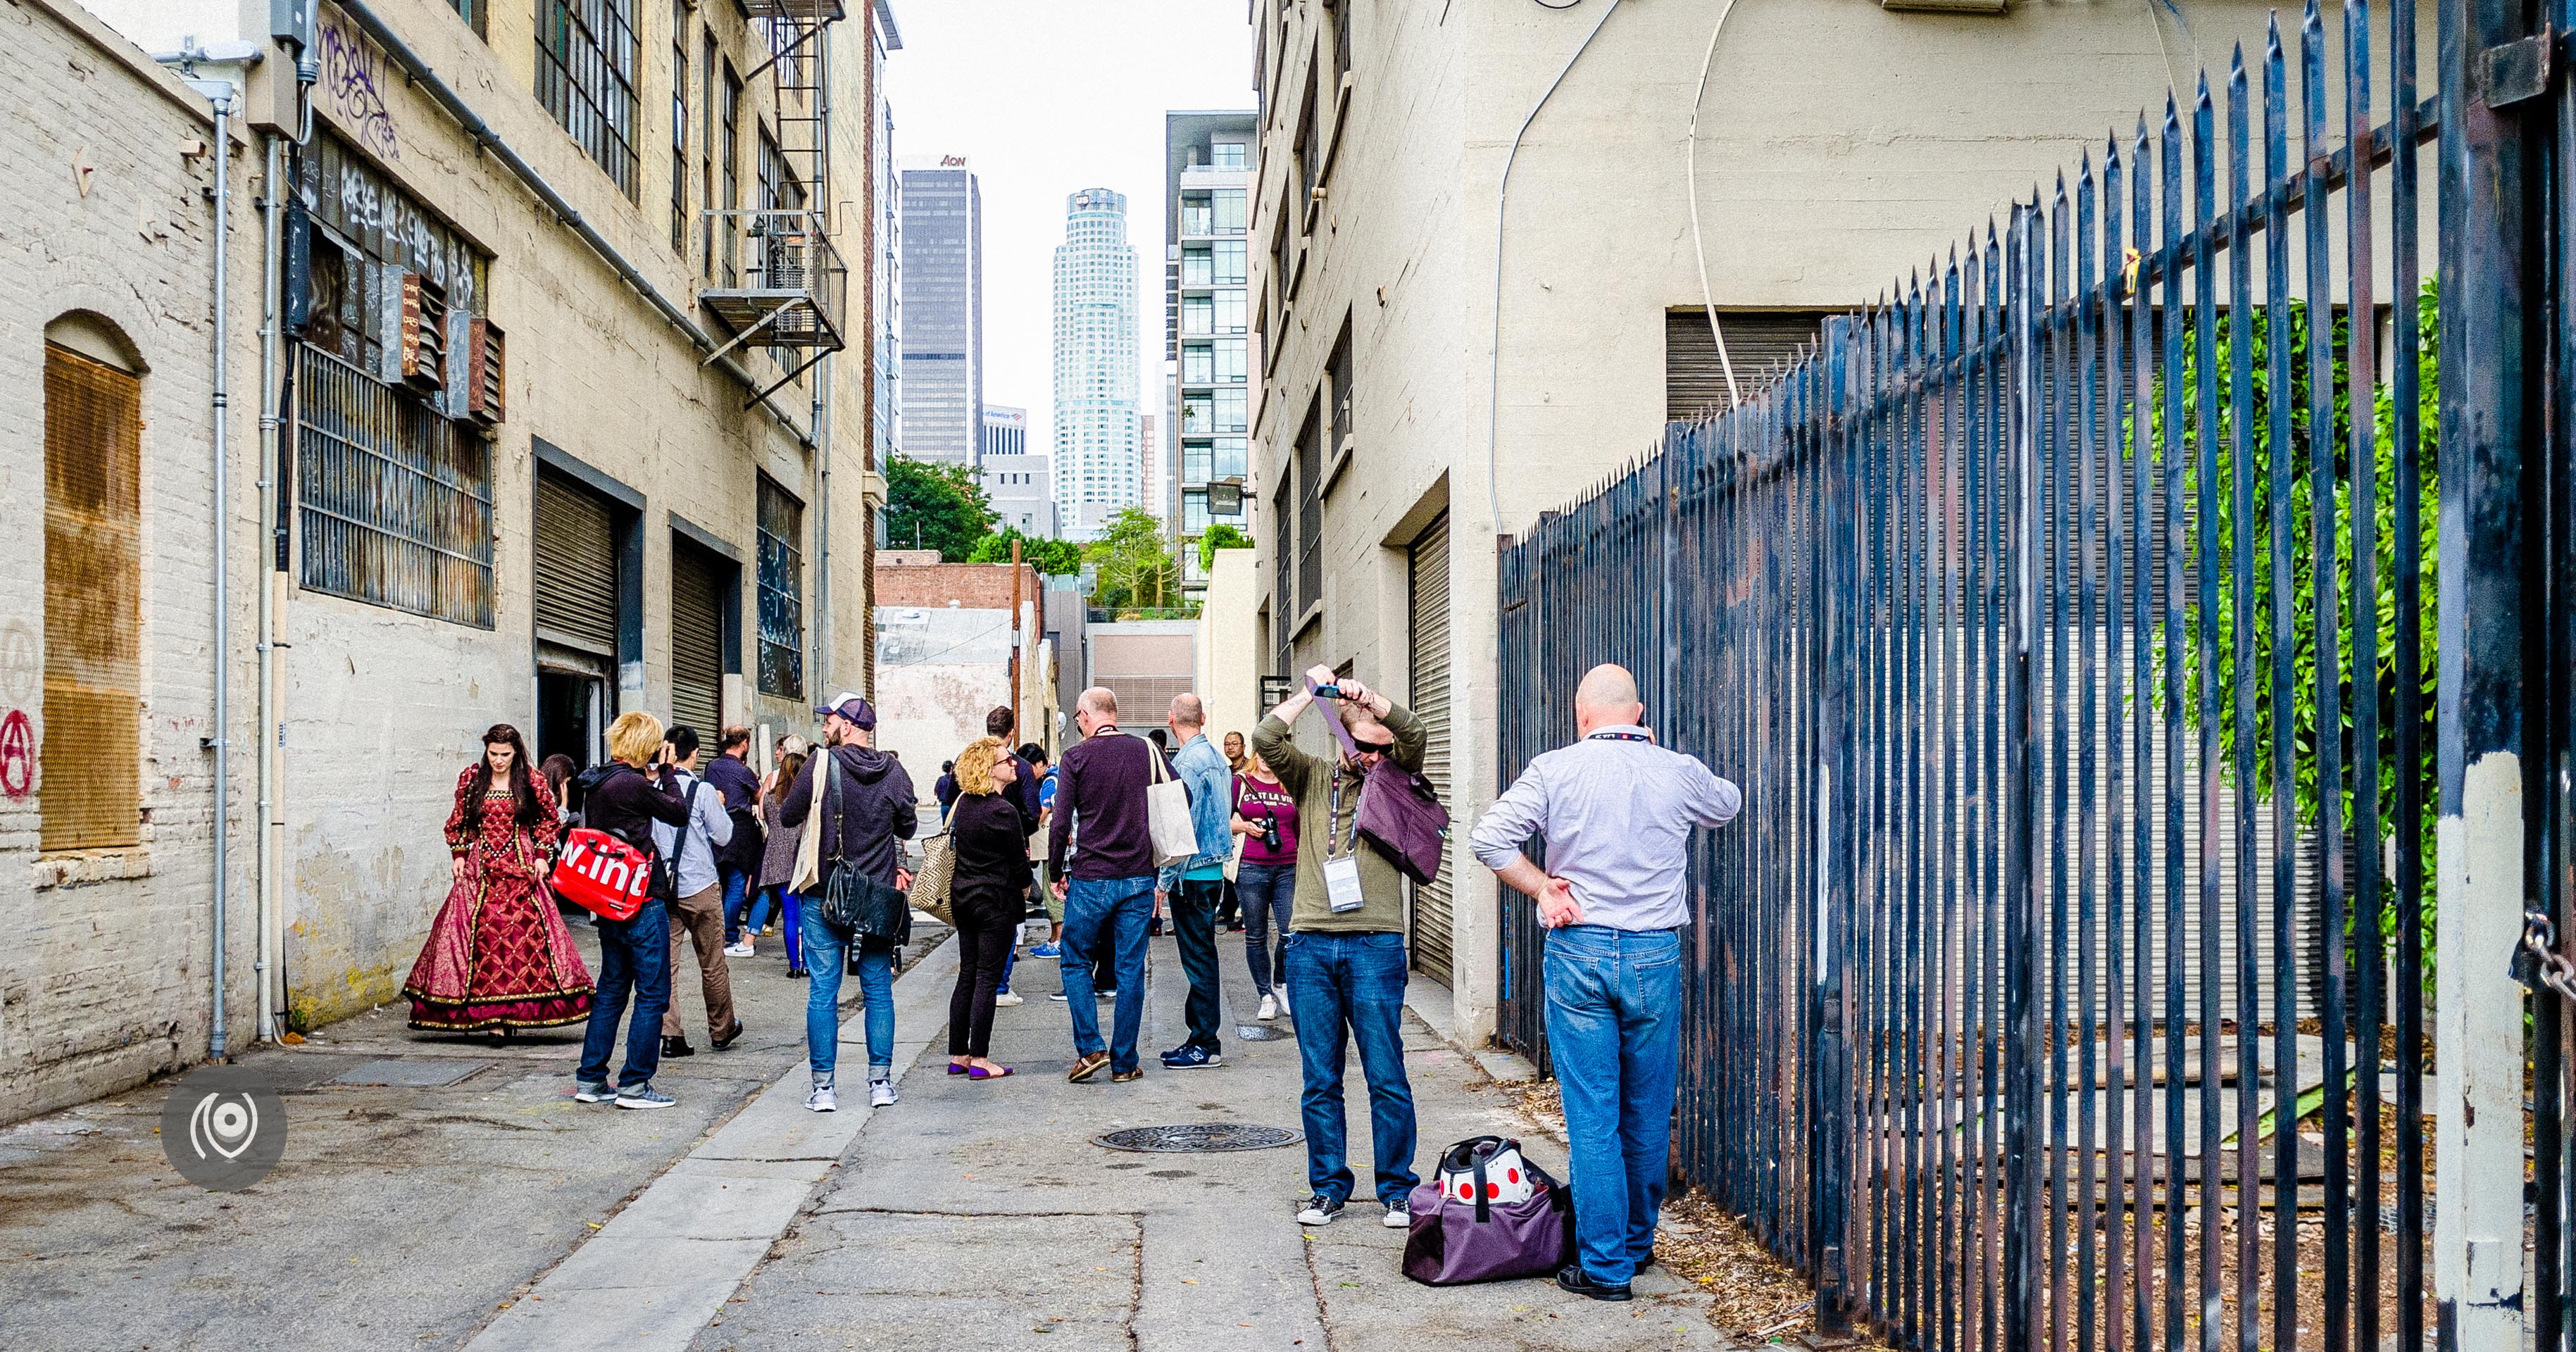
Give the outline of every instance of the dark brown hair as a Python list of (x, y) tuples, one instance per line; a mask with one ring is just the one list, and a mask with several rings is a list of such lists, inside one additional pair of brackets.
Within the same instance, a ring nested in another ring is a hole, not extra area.
[(478, 758), (465, 801), (465, 820), (470, 827), (480, 822), (485, 799), (491, 787), (492, 774), (487, 749), (491, 744), (507, 744), (513, 748), (514, 755), (509, 774), (509, 789), (516, 801), (515, 819), (521, 826), (534, 826), (542, 817), (533, 783), (529, 754), (519, 731), (512, 725), (501, 723), (488, 728), (478, 743), (483, 752)]

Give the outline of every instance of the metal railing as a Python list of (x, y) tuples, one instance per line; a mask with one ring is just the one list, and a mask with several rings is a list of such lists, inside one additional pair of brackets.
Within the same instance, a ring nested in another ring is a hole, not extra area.
[(842, 348), (846, 331), (847, 267), (827, 233), (824, 212), (804, 209), (712, 210), (705, 214), (717, 222), (716, 238), (735, 252), (723, 286), (702, 287), (701, 298), (736, 331), (738, 340), (772, 347)]
[[(1828, 321), (1819, 345), (1739, 409), (1672, 429), (1658, 453), (1502, 548), (1499, 711), (1503, 778), (1573, 735), (1571, 690), (1592, 663), (1634, 669), (1658, 735), (1744, 785), (1745, 816), (1695, 841), (1676, 1160), (1818, 1285), (1820, 1325), (1860, 1316), (1909, 1349), (2424, 1348), (2434, 1327), (2432, 1124), (2455, 1195), (2440, 1208), (2464, 1290), (2442, 1292), (2465, 1346), (2516, 1347), (2526, 1307), (2544, 1350), (2566, 1346), (2568, 1024), (2555, 996), (2526, 1003), (2487, 915), (2531, 903), (2566, 932), (2566, 865), (2546, 865), (2576, 824), (2565, 790), (2469, 774), (2501, 748), (2576, 767), (2567, 673), (2576, 662), (2576, 459), (2557, 420), (2544, 472), (2520, 460), (2576, 359), (2576, 306), (2561, 272), (2476, 243), (2495, 218), (2447, 200), (2439, 287), (2425, 284), (2419, 237), (2436, 134), (2445, 190), (2491, 194), (2536, 242), (2571, 230), (2535, 187), (2576, 163), (2576, 99), (2502, 41), (2445, 58), (2441, 98), (2418, 103), (2416, 11), (2397, 6), (2376, 61), (2368, 5), (2344, 6), (2331, 105), (2326, 21), (2312, 3), (2297, 34), (2128, 136), (1874, 308)], [(1499, 1037), (1546, 1061), (1540, 930), (1525, 899), (1506, 894)], [(2449, 828), (2486, 811), (2535, 840), (2528, 877), (2490, 868), (2525, 856)], [(2534, 1220), (2526, 1230), (2513, 1166), (2528, 1121)], [(2528, 1058), (2510, 1055), (2528, 1007)]]

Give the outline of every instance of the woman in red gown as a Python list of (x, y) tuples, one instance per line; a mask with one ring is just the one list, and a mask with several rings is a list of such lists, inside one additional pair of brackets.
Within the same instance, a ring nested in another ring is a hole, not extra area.
[(411, 1028), (437, 1031), (507, 1033), (514, 1029), (583, 1023), (587, 1016), (594, 984), (543, 881), (551, 867), (561, 826), (550, 786), (532, 768), (519, 732), (509, 724), (496, 724), (483, 737), (485, 756), (461, 774), (445, 835), (451, 850), (453, 885), (402, 992), (412, 1000)]

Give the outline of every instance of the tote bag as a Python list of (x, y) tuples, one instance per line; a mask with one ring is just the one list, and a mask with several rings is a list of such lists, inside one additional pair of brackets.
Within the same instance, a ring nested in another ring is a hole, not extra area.
[(1155, 865), (1159, 868), (1196, 857), (1198, 849), (1187, 786), (1172, 776), (1160, 750), (1146, 739), (1138, 738), (1148, 752), (1151, 778), (1147, 791), (1149, 826)]
[(956, 857), (955, 840), (952, 830), (944, 830), (924, 839), (922, 863), (914, 878), (910, 898), (912, 906), (930, 915), (944, 926), (955, 928), (951, 897)]

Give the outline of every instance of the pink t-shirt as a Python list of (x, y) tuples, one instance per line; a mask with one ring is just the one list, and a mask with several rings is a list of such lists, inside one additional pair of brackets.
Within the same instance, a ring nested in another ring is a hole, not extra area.
[(1247, 836), (1242, 863), (1262, 865), (1291, 865), (1297, 861), (1297, 806), (1293, 795), (1281, 784), (1264, 782), (1240, 773), (1233, 778), (1235, 812), (1256, 825), (1267, 820), (1277, 822), (1280, 848), (1272, 850), (1261, 835)]

